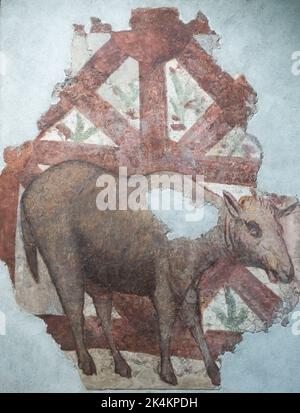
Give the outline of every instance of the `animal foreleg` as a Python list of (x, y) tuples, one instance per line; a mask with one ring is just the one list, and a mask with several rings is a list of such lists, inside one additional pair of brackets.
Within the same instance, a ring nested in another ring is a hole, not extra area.
[(211, 380), (213, 385), (220, 385), (220, 374), (219, 369), (212, 357), (205, 338), (200, 317), (200, 311), (198, 298), (198, 294), (195, 288), (190, 288), (185, 297), (182, 308), (181, 317), (187, 327), (189, 328), (199, 347), (203, 358), (204, 363), (206, 367), (207, 373)]
[(119, 374), (120, 376), (130, 378), (131, 376), (131, 369), (127, 363), (122, 356), (115, 343), (112, 334), (111, 316), (112, 310), (112, 293), (108, 292), (104, 292), (100, 287), (93, 283), (88, 281), (86, 286), (86, 290), (88, 294), (92, 297), (96, 310), (97, 315), (101, 323), (103, 331), (108, 343), (111, 350), (114, 361), (115, 367), (115, 373)]

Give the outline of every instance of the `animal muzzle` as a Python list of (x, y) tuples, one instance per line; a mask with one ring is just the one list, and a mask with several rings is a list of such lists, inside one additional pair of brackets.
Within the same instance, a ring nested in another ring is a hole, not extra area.
[(269, 251), (268, 255), (265, 258), (265, 269), (271, 282), (275, 283), (280, 282), (287, 284), (291, 282), (294, 278), (294, 267), (292, 262), (288, 254), (283, 260), (278, 259), (278, 258), (273, 252)]
[(267, 268), (267, 273), (269, 278), (272, 283), (277, 283), (278, 281), (282, 283), (287, 284), (291, 282), (294, 278), (294, 268), (292, 264), (290, 266), (286, 267), (282, 267), (275, 270)]

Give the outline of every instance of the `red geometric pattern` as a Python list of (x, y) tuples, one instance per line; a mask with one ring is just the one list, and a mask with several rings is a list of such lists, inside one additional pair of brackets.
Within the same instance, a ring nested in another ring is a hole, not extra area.
[[(109, 149), (96, 146), (88, 149), (92, 157), (98, 157), (97, 163), (111, 170), (115, 170), (121, 165), (127, 166), (129, 173), (147, 173), (163, 170), (174, 170), (181, 173), (202, 174), (207, 182), (214, 182), (255, 186), (257, 172), (260, 165), (259, 161), (236, 157), (232, 158), (206, 156), (207, 151), (224, 137), (231, 129), (237, 126), (245, 128), (249, 117), (253, 112), (256, 95), (243, 76), (235, 80), (217, 66), (210, 55), (194, 40), (193, 35), (200, 33), (212, 33), (204, 16), (200, 15), (192, 22), (185, 24), (179, 21), (177, 9), (162, 9), (142, 10), (138, 9), (133, 12), (131, 20), (132, 31), (112, 32), (110, 40), (101, 48), (92, 57), (60, 94), (60, 101), (46, 112), (38, 123), (41, 132), (35, 141), (33, 150), (36, 163), (54, 164), (59, 159), (87, 158), (86, 149), (68, 142), (64, 144), (40, 141), (45, 131), (62, 119), (72, 108), (76, 108), (99, 128), (103, 130), (119, 147)], [(203, 90), (213, 98), (214, 102), (200, 119), (189, 129), (178, 143), (168, 140), (165, 63), (174, 58), (191, 74)], [(123, 116), (95, 92), (108, 78), (129, 57), (136, 59), (139, 65), (140, 97), (140, 132), (133, 128)], [(187, 157), (187, 147), (190, 153)]]
[[(213, 59), (192, 37), (196, 34), (212, 34), (205, 16), (199, 14), (196, 19), (187, 24), (181, 23), (177, 9), (162, 8), (158, 9), (138, 9), (133, 11), (130, 23), (132, 31), (111, 32), (111, 39), (99, 49), (72, 80), (61, 92), (59, 102), (51, 107), (38, 122), (40, 133), (33, 142), (29, 142), (16, 149), (6, 149), (4, 156), (7, 166), (0, 177), (0, 214), (2, 221), (0, 225), (0, 258), (6, 262), (14, 280), (14, 266), (17, 204), (19, 183), (26, 187), (34, 175), (41, 173), (38, 164), (52, 165), (68, 159), (80, 159), (87, 160), (116, 172), (119, 166), (127, 166), (129, 174), (136, 173), (143, 174), (166, 170), (192, 175), (201, 174), (207, 182), (243, 185), (255, 187), (260, 161), (246, 158), (207, 155), (208, 151), (236, 126), (246, 129), (248, 119), (255, 109), (256, 94), (243, 76), (234, 79), (217, 66)], [(214, 101), (201, 118), (176, 143), (168, 138), (165, 64), (175, 58)], [(229, 260), (222, 260), (205, 273), (200, 283), (202, 309), (206, 307), (221, 288), (228, 284), (238, 294), (263, 322), (270, 323), (282, 301), (246, 269)], [(157, 343), (153, 343), (154, 313), (147, 299), (132, 297), (117, 297), (114, 304), (123, 319), (114, 321), (114, 332), (121, 349), (158, 354)], [(139, 65), (140, 97), (140, 131), (136, 130), (114, 107), (97, 94), (96, 90), (121, 66), (128, 57), (137, 60)], [(47, 130), (61, 120), (72, 108), (76, 108), (98, 128), (102, 130), (118, 147), (107, 147), (90, 144), (41, 140)], [(49, 330), (65, 350), (74, 348), (66, 317), (44, 316)], [(181, 325), (177, 325), (173, 341), (173, 354), (197, 358), (202, 357), (193, 340)], [(208, 332), (208, 339), (216, 357), (226, 349), (232, 349), (240, 339), (239, 333), (221, 332)], [(90, 346), (107, 347), (92, 318), (87, 320), (87, 338)], [(95, 24), (93, 31), (102, 30), (103, 26)], [(148, 330), (144, 329), (146, 319)]]

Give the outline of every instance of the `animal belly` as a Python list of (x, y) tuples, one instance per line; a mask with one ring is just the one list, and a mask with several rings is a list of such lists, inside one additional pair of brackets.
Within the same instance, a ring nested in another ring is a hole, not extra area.
[(123, 256), (105, 256), (102, 254), (98, 254), (86, 260), (84, 265), (86, 277), (105, 288), (109, 290), (121, 293), (132, 294), (143, 296), (151, 296), (155, 288), (155, 276), (154, 263), (152, 259), (144, 260), (136, 260), (132, 261)]

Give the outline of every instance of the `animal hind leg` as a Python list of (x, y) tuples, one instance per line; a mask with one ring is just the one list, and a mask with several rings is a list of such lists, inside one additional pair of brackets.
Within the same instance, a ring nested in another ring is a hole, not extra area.
[(171, 335), (177, 312), (177, 308), (170, 289), (164, 278), (160, 277), (159, 281), (160, 281), (153, 298), (153, 303), (157, 313), (160, 338), (160, 354), (161, 358), (160, 375), (161, 379), (166, 382), (173, 385), (177, 385), (177, 379), (173, 369), (170, 354), (170, 347)]
[(220, 374), (219, 369), (212, 357), (206, 341), (201, 322), (200, 317), (200, 311), (198, 298), (198, 294), (195, 288), (191, 287), (186, 294), (185, 299), (182, 306), (181, 317), (185, 324), (190, 330), (200, 349), (207, 372), (207, 373), (211, 380), (214, 385), (220, 385)]
[(103, 331), (108, 343), (111, 350), (114, 361), (115, 367), (115, 373), (119, 374), (120, 376), (130, 378), (131, 376), (131, 369), (121, 354), (116, 345), (113, 338), (112, 333), (111, 317), (112, 307), (112, 293), (110, 292), (103, 291), (103, 288), (99, 287), (97, 284), (87, 280), (86, 287), (86, 291), (92, 298), (96, 309), (97, 315), (101, 323)]
[[(74, 338), (78, 360), (78, 364), (82, 371), (87, 375), (96, 374), (96, 368), (94, 362), (87, 349), (84, 336), (84, 317), (83, 313), (84, 303), (84, 273), (82, 272), (79, 259), (71, 239), (65, 235), (63, 243), (52, 244), (48, 243), (47, 248), (42, 249), (41, 253), (46, 263), (52, 280), (54, 284), (64, 311), (69, 321), (72, 333)], [(55, 259), (49, 259), (49, 257), (55, 257)]]

